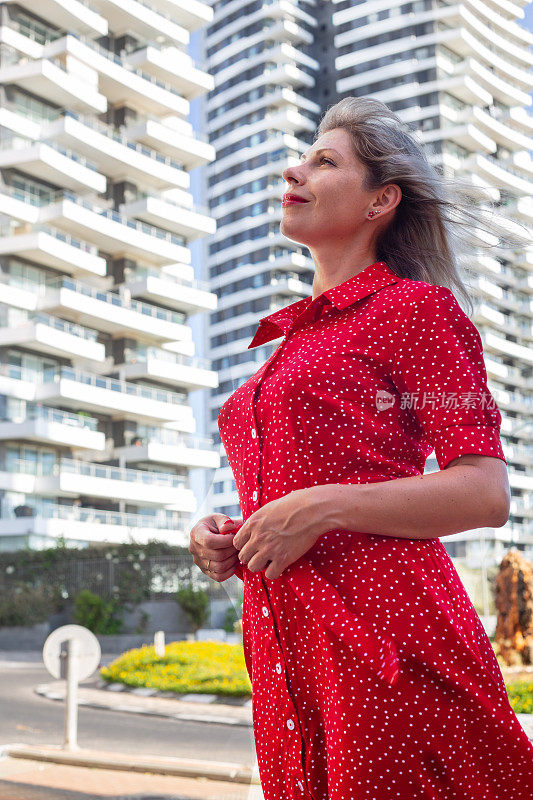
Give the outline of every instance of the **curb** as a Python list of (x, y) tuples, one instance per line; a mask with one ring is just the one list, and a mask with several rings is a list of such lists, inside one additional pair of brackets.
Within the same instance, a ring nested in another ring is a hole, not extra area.
[(261, 785), (257, 767), (245, 764), (153, 756), (136, 757), (126, 754), (110, 753), (81, 749), (73, 751), (64, 750), (57, 746), (35, 746), (16, 743), (2, 746), (1, 751), (2, 756), (74, 766), (133, 772), (149, 773), (179, 777), (200, 778), (237, 783)]
[[(205, 699), (205, 696), (199, 695), (200, 701), (188, 693), (186, 701), (175, 696), (170, 699), (165, 692), (163, 696), (157, 696), (155, 692), (150, 695), (136, 691), (107, 691), (101, 688), (88, 688), (80, 686), (78, 690), (78, 706), (143, 715), (168, 718), (185, 721), (203, 722), (211, 724), (238, 725), (253, 728), (252, 709), (250, 700), (235, 705)], [(66, 689), (64, 680), (52, 683), (39, 685), (34, 689), (35, 693), (50, 700), (64, 702)]]

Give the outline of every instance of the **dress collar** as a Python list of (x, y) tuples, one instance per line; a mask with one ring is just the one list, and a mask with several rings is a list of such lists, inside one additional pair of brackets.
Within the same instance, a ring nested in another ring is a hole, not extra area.
[(260, 319), (258, 327), (247, 349), (261, 345), (279, 337), (281, 333), (287, 334), (296, 318), (305, 312), (312, 306), (319, 306), (329, 302), (338, 309), (343, 309), (357, 301), (388, 285), (398, 282), (401, 278), (384, 262), (380, 261), (367, 266), (362, 271), (338, 285), (327, 290), (313, 300), (311, 296), (303, 298)]

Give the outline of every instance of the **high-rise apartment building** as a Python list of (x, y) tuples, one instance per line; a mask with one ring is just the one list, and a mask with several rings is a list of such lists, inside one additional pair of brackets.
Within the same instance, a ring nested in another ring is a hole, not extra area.
[[(209, 342), (213, 368), (219, 373), (219, 385), (210, 392), (211, 433), (218, 443), (217, 418), (221, 404), (272, 352), (279, 340), (262, 347), (246, 349), (261, 317), (310, 293), (314, 267), (308, 250), (284, 238), (279, 231), (282, 192), (287, 188), (281, 172), (307, 149), (322, 112), (344, 96), (368, 96), (380, 99), (399, 115), (424, 144), (430, 160), (449, 178), (457, 177), (475, 187), (483, 205), (495, 207), (500, 225), (522, 241), (506, 248), (482, 248), (469, 259), (468, 270), (474, 277), (475, 322), (483, 339), (489, 384), (503, 416), (502, 441), (508, 462), (512, 497), (511, 520), (502, 528), (447, 536), (444, 542), (451, 556), (467, 556), (474, 562), (486, 539), (496, 562), (511, 544), (533, 555), (533, 404), (532, 307), (533, 271), (533, 183), (531, 93), (533, 86), (533, 35), (519, 24), (526, 2), (504, 0), (414, 0), (340, 0), (334, 3), (311, 0), (212, 0), (213, 20), (206, 26), (203, 46), (206, 70), (215, 78), (215, 87), (205, 97), (205, 127), (218, 159), (205, 167), (206, 196), (217, 225), (216, 233), (205, 239), (207, 278), (220, 299), (217, 309), (210, 314)], [(214, 509), (229, 514), (239, 514), (238, 498), (224, 451), (215, 486)], [(431, 456), (425, 468), (429, 471), (439, 468)]]
[(185, 545), (196, 502), (188, 479), (193, 468), (216, 468), (220, 460), (211, 440), (200, 437), (187, 395), (193, 390), (217, 387), (217, 376), (208, 363), (197, 359), (188, 316), (216, 308), (216, 294), (194, 278), (189, 243), (215, 231), (216, 223), (206, 210), (194, 206), (189, 171), (214, 160), (215, 150), (188, 122), (191, 101), (213, 88), (213, 78), (197, 67), (187, 51), (191, 32), (212, 21), (213, 11), (199, 0), (43, 0), (39, 3), (20, 0), (0, 5), (0, 548), (44, 547), (64, 538), (68, 544), (157, 539)]

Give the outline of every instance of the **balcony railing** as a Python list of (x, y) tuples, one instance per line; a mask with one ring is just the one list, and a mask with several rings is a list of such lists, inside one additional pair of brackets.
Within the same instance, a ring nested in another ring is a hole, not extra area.
[(65, 472), (82, 476), (123, 482), (128, 483), (148, 485), (156, 487), (186, 488), (186, 480), (173, 474), (160, 472), (152, 472), (121, 467), (111, 466), (65, 458), (47, 461), (38, 461), (22, 458), (9, 458), (5, 465), (10, 473), (29, 474), (37, 477), (48, 476), (55, 476)]
[(178, 210), (201, 214), (208, 216), (211, 214), (210, 209), (206, 206), (196, 204), (193, 208), (186, 208), (182, 204), (161, 195), (156, 195), (152, 192), (139, 192), (133, 202), (141, 199), (152, 198), (177, 208)]
[[(162, 89), (182, 99), (184, 99), (182, 94), (169, 83), (159, 80), (154, 76), (138, 68), (136, 68), (126, 62), (118, 55), (102, 47), (92, 40), (86, 37), (69, 30), (68, 35), (78, 39), (81, 43), (115, 64), (131, 73), (136, 75), (152, 85)], [(160, 16), (164, 16), (160, 11), (156, 11)], [(172, 17), (167, 18), (176, 24)]]
[[(148, 114), (138, 114), (136, 118), (129, 123), (126, 127), (149, 121), (153, 121), (165, 127), (165, 121), (154, 115)], [(177, 132), (175, 128), (168, 128), (173, 131), (173, 132), (192, 140), (199, 140), (208, 143), (210, 142), (210, 137), (203, 132), (194, 129), (192, 135), (178, 130)], [(202, 67), (197, 63), (197, 68), (202, 69)], [(203, 68), (203, 71), (208, 72), (209, 70)], [(144, 45), (138, 49), (144, 48)]]
[(150, 277), (152, 277), (182, 286), (199, 289), (205, 291), (212, 291), (209, 282), (200, 280), (189, 281), (183, 278), (150, 268), (141, 268), (143, 269), (133, 270), (128, 269), (127, 274), (125, 271), (125, 282), (130, 283)]
[(176, 405), (184, 405), (187, 401), (186, 397), (176, 393), (135, 384), (120, 380), (82, 372), (68, 367), (63, 367), (44, 372), (42, 381), (46, 383), (63, 379), (71, 380), (95, 387), (150, 400)]
[[(33, 517), (49, 519), (57, 519), (109, 525), (116, 525), (133, 528), (180, 529), (189, 521), (177, 512), (159, 512), (153, 515), (103, 510), (58, 504), (40, 504), (35, 502), (37, 498), (31, 498), (28, 502), (28, 506), (33, 509)], [(13, 509), (7, 510), (3, 509), (1, 518), (16, 518)]]
[(19, 16), (18, 18), (10, 19), (9, 26), (23, 35), (40, 44), (44, 45), (58, 38), (58, 32), (52, 28), (25, 17)]
[(134, 349), (126, 348), (124, 357), (125, 363), (133, 364), (134, 363), (146, 363), (149, 359), (153, 359), (173, 364), (205, 369), (210, 369), (211, 365), (209, 360), (190, 356), (183, 354), (175, 353), (158, 348), (152, 347)]
[(50, 191), (43, 195), (24, 188), (3, 184), (0, 188), (0, 193), (7, 194), (26, 203), (41, 207), (66, 199), (101, 216), (105, 217), (135, 230), (176, 245), (186, 246), (185, 237), (174, 234), (164, 229), (133, 219), (126, 217), (111, 209), (102, 209), (97, 207), (71, 192), (67, 190)]
[(53, 367), (42, 371), (16, 365), (2, 364), (0, 368), (0, 374), (12, 379), (27, 381), (36, 384), (44, 384), (58, 382), (62, 380), (71, 380), (82, 384), (148, 400), (173, 405), (185, 405), (188, 397), (176, 393), (123, 381), (118, 379), (105, 377), (76, 370), (70, 367)]
[(144, 302), (133, 299), (127, 300), (121, 295), (99, 289), (88, 284), (68, 278), (61, 277), (52, 279), (46, 282), (46, 287), (54, 289), (60, 289), (64, 288), (108, 304), (127, 310), (131, 310), (146, 316), (166, 322), (170, 322), (180, 324), (185, 324), (186, 320), (186, 315), (180, 312), (166, 310)]
[(98, 420), (94, 418), (70, 412), (63, 411), (45, 406), (27, 403), (25, 413), (23, 416), (12, 414), (5, 415), (2, 419), (3, 422), (21, 423), (27, 420), (41, 420), (70, 426), (76, 428), (97, 431)]
[[(97, 256), (98, 254), (98, 247), (76, 238), (69, 234), (52, 226), (46, 225), (39, 225), (37, 226), (31, 226), (31, 233), (43, 232), (59, 240), (84, 252)], [(0, 226), (0, 236), (5, 237), (7, 236), (18, 235), (16, 228), (24, 227), (11, 221), (7, 224)], [(11, 192), (6, 192), (7, 187), (4, 186), (0, 188), (0, 192), (13, 194)]]
[(0, 142), (0, 150), (24, 150), (36, 144), (45, 144), (55, 151), (86, 168), (96, 172), (100, 172), (98, 166), (92, 162), (88, 161), (85, 157), (78, 154), (70, 149), (66, 149), (61, 147), (56, 143), (48, 139), (41, 139), (37, 141), (29, 139), (23, 140), (16, 136), (13, 136), (8, 139)]
[(0, 315), (0, 324), (13, 328), (22, 327), (30, 323), (43, 324), (56, 330), (90, 341), (97, 341), (98, 332), (75, 323), (70, 322), (57, 317), (40, 312), (28, 312), (26, 317), (14, 325), (9, 320), (9, 313), (6, 320), (3, 315)]
[(54, 474), (58, 474), (63, 471), (80, 475), (97, 478), (149, 485), (157, 487), (186, 488), (186, 479), (169, 473), (146, 471), (114, 466), (103, 465), (91, 462), (80, 461), (63, 457), (59, 462), (54, 463)]
[[(21, 115), (40, 123), (51, 123), (62, 117), (70, 117), (80, 122), (86, 127), (90, 128), (136, 152), (166, 166), (181, 170), (185, 169), (183, 164), (140, 143), (129, 140), (125, 134), (118, 131), (111, 125), (86, 115), (63, 108), (52, 110), (39, 107), (36, 103), (24, 105), (20, 102), (6, 101), (3, 106)], [(200, 138), (199, 134), (194, 134), (193, 139)], [(150, 117), (162, 124), (156, 117)]]
[(154, 442), (161, 444), (172, 446), (182, 446), (196, 449), (211, 450), (215, 447), (213, 438), (181, 433), (177, 431), (154, 427), (138, 426), (137, 431), (125, 433), (125, 438), (128, 446), (146, 446)]

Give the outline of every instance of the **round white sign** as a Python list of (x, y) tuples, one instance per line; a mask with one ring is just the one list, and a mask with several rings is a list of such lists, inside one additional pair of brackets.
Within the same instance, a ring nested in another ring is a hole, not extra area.
[(70, 639), (76, 639), (79, 644), (79, 653), (77, 674), (80, 681), (85, 679), (92, 675), (99, 665), (101, 656), (101, 649), (97, 638), (91, 631), (81, 625), (69, 624), (60, 627), (51, 632), (45, 642), (43, 649), (43, 658), (45, 666), (50, 674), (57, 679), (66, 678), (66, 658), (60, 654), (66, 651), (66, 642)]

